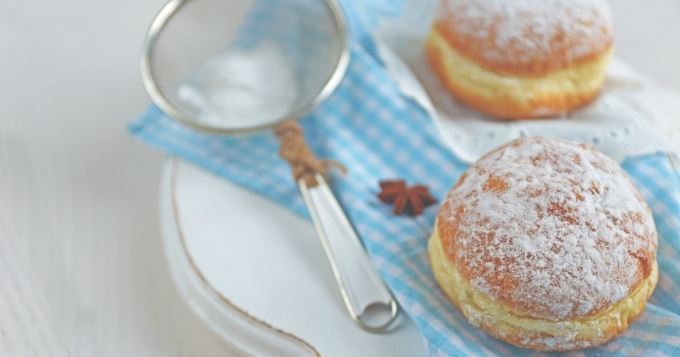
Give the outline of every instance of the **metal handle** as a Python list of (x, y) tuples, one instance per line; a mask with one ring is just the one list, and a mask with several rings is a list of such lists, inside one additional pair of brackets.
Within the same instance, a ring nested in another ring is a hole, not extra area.
[(671, 167), (676, 177), (676, 178), (680, 179), (680, 160), (676, 154), (671, 152), (667, 154)]
[(356, 324), (366, 331), (374, 333), (382, 333), (386, 331), (398, 315), (398, 305), (382, 281), (369, 259), (355, 231), (323, 177), (317, 174), (315, 178), (318, 185), (311, 187), (306, 184), (304, 180), (299, 180), (298, 184), (309, 211), (326, 254), (347, 310)]

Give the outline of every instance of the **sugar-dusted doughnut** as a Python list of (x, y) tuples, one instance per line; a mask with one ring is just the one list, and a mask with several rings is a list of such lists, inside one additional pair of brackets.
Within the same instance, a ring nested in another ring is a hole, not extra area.
[(605, 80), (605, 71), (611, 57), (613, 38), (611, 13), (606, 0), (443, 0), (426, 45), (426, 50), (430, 64), (449, 90), (459, 99), (482, 112), (504, 119), (534, 118), (555, 116), (579, 107), (589, 102), (598, 94)]
[(494, 150), (469, 167), (448, 195), (441, 208), (429, 244), (429, 253), (434, 274), (444, 292), (469, 321), (493, 336), (518, 346), (540, 350), (559, 351), (591, 347), (605, 342), (623, 332), (642, 312), (657, 283), (658, 271), (656, 260), (657, 234), (651, 211), (627, 175), (617, 163), (591, 146), (558, 139), (521, 138)]

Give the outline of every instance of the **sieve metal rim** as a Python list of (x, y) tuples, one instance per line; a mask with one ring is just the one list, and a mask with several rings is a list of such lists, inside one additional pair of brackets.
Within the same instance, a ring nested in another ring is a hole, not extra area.
[(231, 128), (215, 126), (202, 123), (196, 120), (190, 115), (174, 106), (163, 94), (159, 88), (152, 70), (153, 50), (161, 33), (170, 19), (181, 10), (182, 6), (193, 0), (169, 0), (156, 15), (147, 32), (143, 45), (140, 67), (143, 84), (151, 99), (164, 113), (184, 125), (203, 133), (219, 135), (232, 134), (244, 134), (269, 129), (286, 120), (293, 118), (300, 118), (329, 97), (341, 81), (348, 67), (350, 55), (348, 44), (347, 24), (343, 11), (336, 0), (323, 0), (333, 19), (340, 49), (339, 53), (335, 60), (334, 69), (325, 81), (321, 89), (315, 96), (286, 115), (269, 123), (246, 127)]

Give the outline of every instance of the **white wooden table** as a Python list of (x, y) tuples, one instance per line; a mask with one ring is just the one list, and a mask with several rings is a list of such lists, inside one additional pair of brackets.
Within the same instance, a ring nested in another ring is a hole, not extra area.
[[(3, 0), (0, 4), (0, 356), (233, 356), (233, 351), (199, 323), (180, 300), (171, 283), (162, 253), (157, 220), (158, 181), (163, 155), (128, 137), (124, 126), (144, 110), (148, 102), (138, 75), (138, 58), (143, 33), (162, 0), (76, 1)], [(676, 0), (648, 0), (642, 5), (636, 0), (614, 0), (618, 55), (663, 84), (680, 90), (680, 22), (680, 3)]]

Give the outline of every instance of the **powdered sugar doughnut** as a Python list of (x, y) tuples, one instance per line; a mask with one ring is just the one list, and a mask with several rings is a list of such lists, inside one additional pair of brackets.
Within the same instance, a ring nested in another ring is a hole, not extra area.
[(443, 0), (436, 20), (427, 44), (428, 57), (434, 69), (453, 93), (463, 101), (484, 112), (503, 118), (543, 117), (556, 115), (585, 104), (597, 94), (604, 80), (604, 72), (609, 61), (613, 39), (611, 12), (606, 0)]
[(619, 334), (641, 313), (658, 280), (656, 257), (657, 235), (651, 212), (638, 191), (617, 163), (592, 147), (563, 140), (539, 138), (524, 138), (513, 141), (486, 155), (468, 169), (449, 194), (440, 211), (429, 248), (435, 276), (443, 289), (470, 322), (495, 336), (518, 346), (555, 351), (590, 347), (602, 343)]

